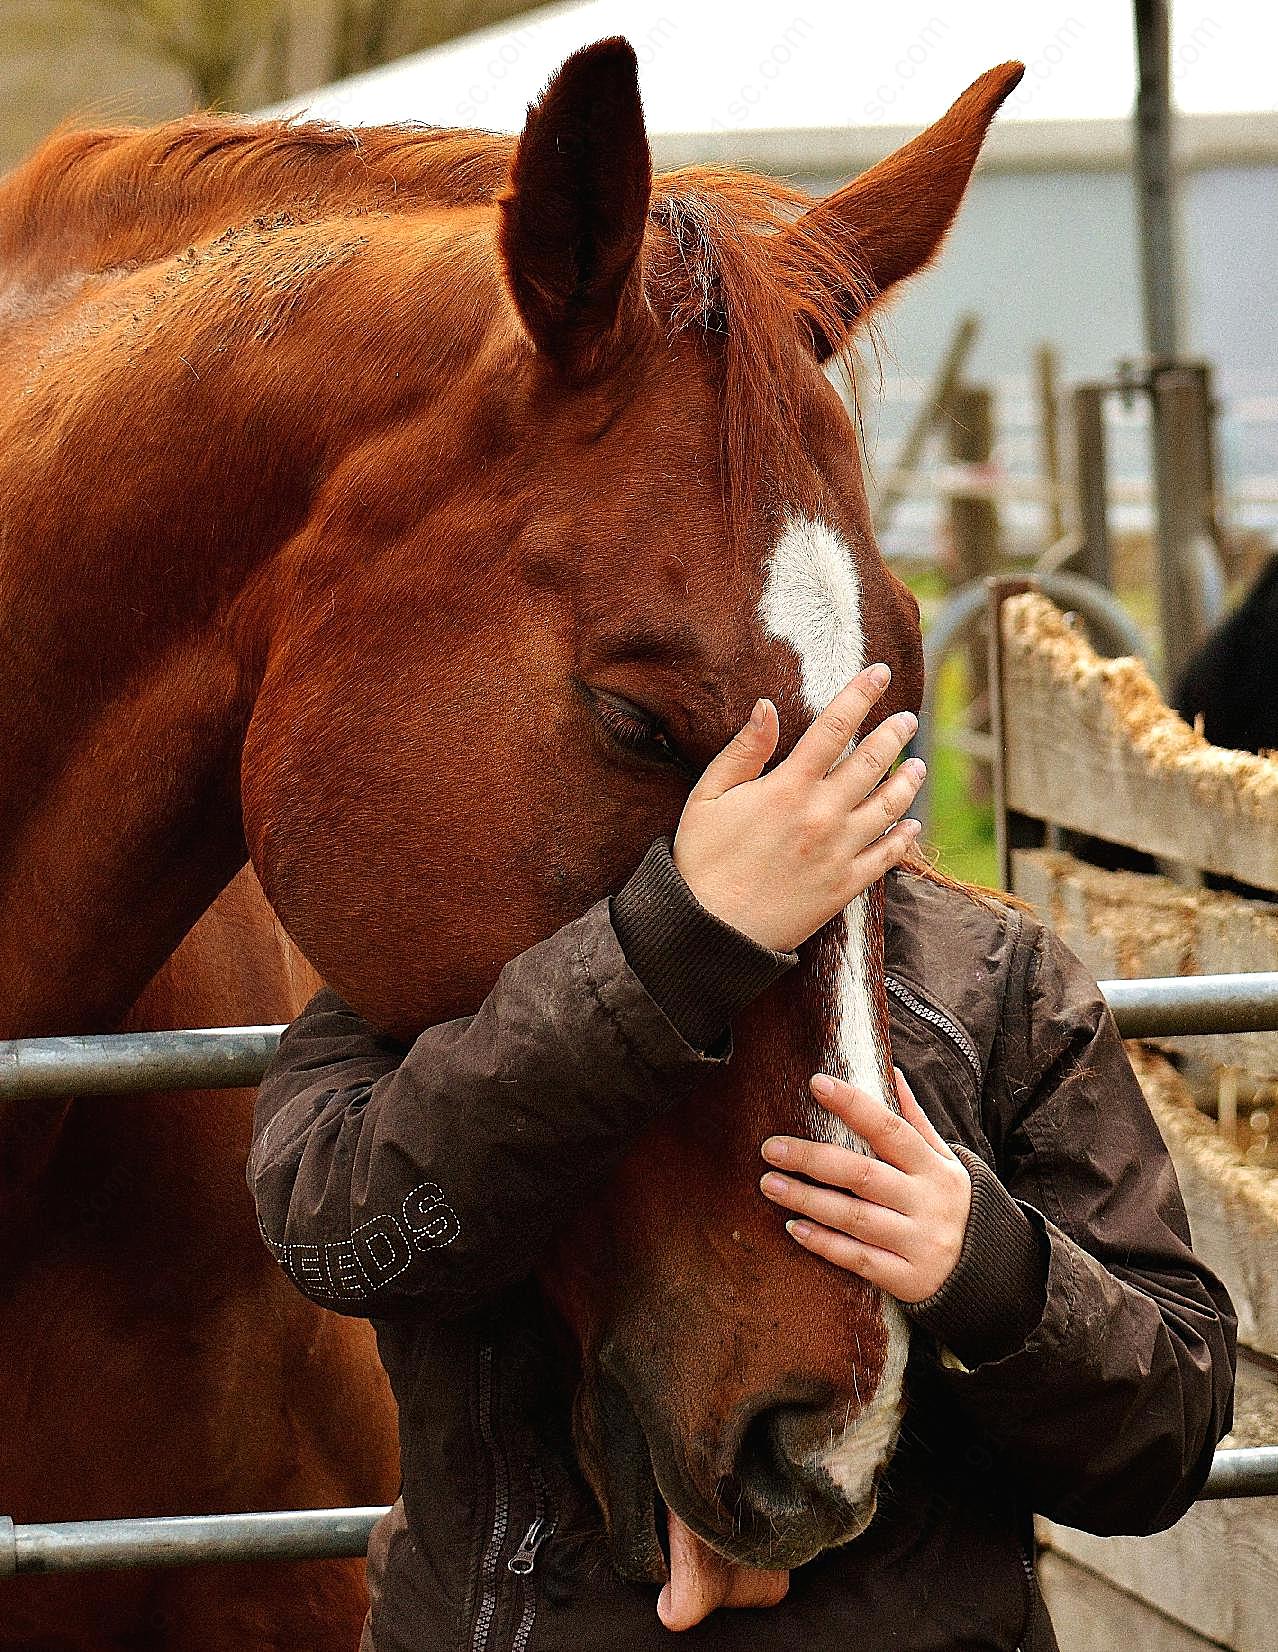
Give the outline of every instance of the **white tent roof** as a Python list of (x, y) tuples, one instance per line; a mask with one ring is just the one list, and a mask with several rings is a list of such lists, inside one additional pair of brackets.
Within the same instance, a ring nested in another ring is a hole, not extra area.
[[(659, 160), (684, 159), (683, 152), (767, 160), (808, 139), (823, 154), (818, 134), (927, 124), (983, 69), (1011, 57), (1023, 58), (1028, 70), (998, 124), (1102, 121), (1117, 129), (1129, 120), (1134, 94), (1131, 6), (1123, 0), (1074, 0), (1062, 11), (1003, 0), (958, 7), (920, 0), (858, 5), (846, 0), (805, 0), (798, 12), (765, 0), (578, 0), (542, 9), (293, 100), (281, 108), (351, 125), (412, 120), (513, 131), (557, 64), (579, 46), (607, 35), (624, 34), (637, 49), (647, 119)], [(1174, 0), (1172, 58), (1176, 102), (1185, 111), (1220, 114), (1278, 109), (1278, 10), (1250, 0), (1215, 0), (1209, 12), (1188, 0)]]

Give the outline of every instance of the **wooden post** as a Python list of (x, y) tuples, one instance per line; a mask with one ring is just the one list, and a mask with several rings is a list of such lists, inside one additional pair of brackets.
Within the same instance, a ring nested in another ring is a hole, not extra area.
[(1056, 544), (1064, 537), (1065, 529), (1059, 431), (1059, 356), (1053, 345), (1042, 343), (1034, 352), (1035, 376), (1039, 413), (1040, 458), (1043, 480), (1048, 491), (1047, 506), (1048, 543)]
[[(1007, 802), (1006, 748), (1006, 710), (1003, 698), (1003, 653), (1000, 611), (1003, 601), (1032, 588), (1024, 578), (1005, 578), (987, 579), (988, 602), (986, 627), (988, 670), (988, 691), (993, 754), (992, 775), (996, 852), (1000, 885), (1005, 891), (1012, 892), (1012, 849), (1023, 846), (1026, 835), (1024, 822), (1010, 813)], [(1033, 841), (1032, 827), (1028, 837)]]
[(1074, 483), (1078, 530), (1083, 543), (1083, 550), (1077, 562), (1080, 572), (1106, 588), (1112, 588), (1112, 563), (1108, 517), (1107, 486), (1107, 458), (1104, 416), (1105, 388), (1095, 384), (1082, 384), (1074, 389), (1072, 396)]
[[(956, 584), (961, 586), (995, 573), (999, 564), (999, 524), (997, 506), (992, 498), (964, 496), (961, 492), (950, 498), (949, 512)], [(949, 456), (955, 461), (967, 464), (988, 464), (994, 452), (993, 397), (989, 388), (960, 384), (951, 394), (948, 410)], [(966, 650), (971, 730), (980, 732), (989, 728), (988, 684), (988, 652), (984, 635), (978, 629)], [(984, 764), (968, 760), (968, 792), (976, 802), (990, 798), (989, 772)]]
[[(958, 583), (963, 583), (996, 571), (999, 558), (999, 524), (997, 506), (992, 497), (974, 497), (959, 493), (950, 499), (950, 520)], [(989, 464), (994, 454), (993, 394), (988, 387), (960, 384), (955, 386), (949, 401), (948, 442), (950, 459), (962, 464)]]
[(1160, 627), (1163, 645), (1162, 684), (1168, 689), (1205, 636), (1212, 622), (1212, 598), (1203, 581), (1207, 564), (1215, 554), (1210, 502), (1211, 462), (1205, 440), (1209, 420), (1203, 410), (1204, 376), (1178, 367), (1154, 371), (1152, 385), (1154, 481), (1157, 515)]
[(911, 476), (918, 466), (932, 431), (947, 409), (979, 333), (980, 320), (975, 314), (965, 314), (959, 321), (925, 399), (904, 439), (888, 480), (875, 502), (872, 512), (876, 534), (885, 535), (901, 500), (909, 490)]

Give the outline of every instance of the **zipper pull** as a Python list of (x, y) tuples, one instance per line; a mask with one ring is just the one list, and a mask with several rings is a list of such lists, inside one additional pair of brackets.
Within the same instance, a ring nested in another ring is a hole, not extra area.
[(527, 1575), (533, 1572), (536, 1560), (537, 1551), (550, 1534), (552, 1526), (543, 1516), (538, 1516), (529, 1528), (515, 1554), (508, 1560), (507, 1565), (509, 1571), (518, 1575)]

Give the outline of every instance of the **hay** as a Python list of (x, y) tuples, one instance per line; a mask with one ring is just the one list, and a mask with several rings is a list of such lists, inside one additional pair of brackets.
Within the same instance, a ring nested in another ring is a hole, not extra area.
[(1198, 1110), (1186, 1086), (1169, 1061), (1141, 1044), (1130, 1042), (1126, 1047), (1141, 1087), (1177, 1165), (1192, 1168), (1259, 1232), (1278, 1239), (1278, 1170), (1244, 1161), (1236, 1150), (1221, 1138), (1212, 1122)]
[(1078, 698), (1114, 744), (1133, 747), (1151, 771), (1176, 771), (1207, 807), (1278, 821), (1278, 761), (1214, 746), (1166, 706), (1142, 662), (1130, 657), (1107, 660), (1097, 655), (1080, 631), (1069, 625), (1064, 614), (1042, 595), (1032, 592), (1009, 598), (1002, 606), (1003, 647), (1034, 662), (1037, 675), (1045, 671)]

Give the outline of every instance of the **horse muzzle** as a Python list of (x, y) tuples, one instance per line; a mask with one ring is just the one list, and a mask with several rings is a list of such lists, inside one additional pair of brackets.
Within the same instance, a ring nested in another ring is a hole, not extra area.
[[(848, 1421), (846, 1405), (816, 1390), (765, 1398), (740, 1408), (715, 1442), (677, 1442), (663, 1417), (641, 1417), (625, 1388), (603, 1376), (579, 1404), (579, 1451), (605, 1514), (616, 1566), (630, 1581), (664, 1582), (668, 1564), (665, 1511), (670, 1508), (709, 1548), (733, 1564), (766, 1570), (790, 1570), (861, 1535), (874, 1516), (879, 1478), (894, 1445), (896, 1429), (878, 1435), (854, 1475), (844, 1471), (847, 1461), (856, 1456), (857, 1420)], [(831, 1472), (831, 1450), (839, 1452), (837, 1475)]]

